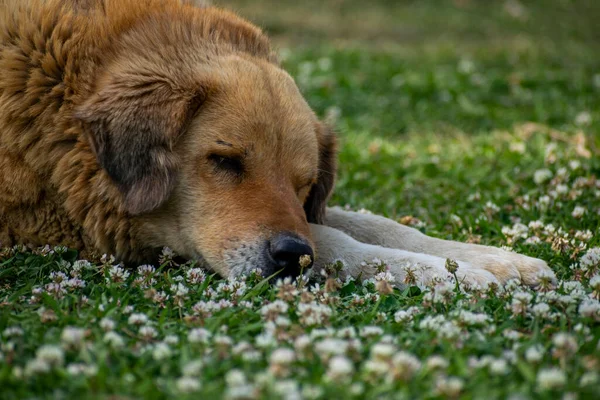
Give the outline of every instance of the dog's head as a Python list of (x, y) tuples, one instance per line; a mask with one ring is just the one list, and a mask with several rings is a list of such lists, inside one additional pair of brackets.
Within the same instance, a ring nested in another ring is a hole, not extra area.
[(160, 50), (131, 50), (115, 57), (96, 82), (93, 94), (77, 108), (76, 114), (84, 123), (90, 144), (101, 166), (120, 189), (124, 210), (144, 228), (139, 234), (144, 246), (170, 247), (185, 257), (202, 259), (223, 276), (237, 275), (259, 267), (266, 276), (282, 269), (285, 276), (300, 272), (299, 259), (303, 254), (315, 258), (308, 222), (322, 222), (326, 201), (333, 187), (335, 172), (335, 138), (332, 132), (320, 122), (302, 97), (291, 77), (268, 58), (237, 53), (189, 55), (194, 50), (173, 47)]

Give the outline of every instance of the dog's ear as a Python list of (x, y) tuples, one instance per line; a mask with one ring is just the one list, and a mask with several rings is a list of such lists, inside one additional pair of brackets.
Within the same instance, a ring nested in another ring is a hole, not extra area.
[(313, 186), (305, 203), (304, 208), (308, 222), (320, 224), (324, 223), (327, 201), (333, 190), (337, 169), (337, 141), (334, 131), (325, 124), (318, 123), (319, 151), (319, 172), (317, 181)]
[(96, 93), (80, 107), (76, 110), (75, 116), (83, 122), (93, 150), (100, 165), (118, 186), (124, 197), (124, 205), (127, 212), (134, 215), (150, 211), (157, 208), (167, 200), (174, 186), (180, 162), (173, 151), (174, 146), (205, 98), (205, 92), (201, 88), (185, 90), (177, 88), (163, 76), (119, 72), (100, 81)]

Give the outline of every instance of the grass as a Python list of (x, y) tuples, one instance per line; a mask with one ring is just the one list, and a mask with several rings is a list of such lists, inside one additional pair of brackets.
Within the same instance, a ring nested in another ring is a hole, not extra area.
[(336, 122), (341, 138), (340, 173), (332, 204), (367, 209), (416, 226), (437, 237), (502, 246), (548, 261), (561, 281), (557, 288), (535, 291), (513, 284), (503, 288), (472, 289), (443, 284), (426, 288), (410, 286), (389, 294), (374, 282), (336, 281), (335, 272), (319, 286), (295, 285), (268, 286), (255, 275), (231, 283), (203, 273), (190, 264), (175, 267), (168, 254), (153, 268), (125, 271), (109, 259), (96, 266), (77, 260), (76, 253), (65, 248), (5, 249), (0, 257), (0, 398), (312, 398), (594, 398), (600, 389), (600, 284), (598, 276), (600, 265), (600, 62), (597, 35), (591, 24), (600, 13), (600, 6), (593, 1), (495, 2), (464, 1), (372, 2), (362, 19), (357, 1), (318, 2), (291, 6), (275, 14), (272, 0), (225, 2), (262, 24), (274, 37), (286, 68), (293, 74), (307, 99), (320, 115)]

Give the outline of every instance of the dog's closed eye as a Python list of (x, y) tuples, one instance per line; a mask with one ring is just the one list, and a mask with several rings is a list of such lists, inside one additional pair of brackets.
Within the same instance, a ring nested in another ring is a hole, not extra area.
[(217, 172), (222, 172), (231, 174), (239, 177), (243, 174), (244, 170), (244, 166), (241, 158), (233, 156), (229, 156), (217, 154), (212, 153), (208, 157), (209, 161), (213, 164)]

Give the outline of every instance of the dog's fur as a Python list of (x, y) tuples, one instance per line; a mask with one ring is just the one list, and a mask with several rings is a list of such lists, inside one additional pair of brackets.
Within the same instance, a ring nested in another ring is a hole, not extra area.
[(445, 256), (459, 260), (461, 276), (481, 283), (516, 278), (535, 285), (539, 271), (550, 271), (542, 261), (492, 248), (437, 240), (384, 218), (325, 208), (335, 177), (335, 136), (316, 118), (290, 77), (279, 66), (266, 36), (256, 27), (227, 11), (197, 6), (186, 0), (0, 0), (0, 241), (4, 244), (62, 244), (89, 252), (110, 253), (127, 262), (151, 261), (165, 245), (183, 256), (201, 260), (223, 276), (236, 275), (266, 264), (264, 246), (276, 235), (287, 231), (317, 249), (317, 267), (341, 258), (348, 274), (370, 276), (360, 262), (376, 257), (387, 260), (401, 280), (406, 262), (420, 266), (424, 281), (436, 274), (444, 275)]

